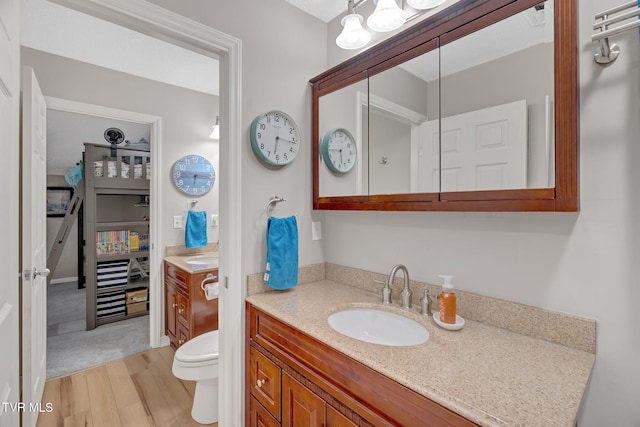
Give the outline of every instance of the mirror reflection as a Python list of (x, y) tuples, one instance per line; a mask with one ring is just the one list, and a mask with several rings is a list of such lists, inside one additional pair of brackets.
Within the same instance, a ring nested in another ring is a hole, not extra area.
[(449, 43), (441, 43), (440, 53), (441, 63), (440, 87), (441, 93), (441, 192), (554, 187), (553, 133), (554, 57), (553, 4), (550, 0)]
[[(482, 29), (451, 41), (444, 35), (440, 40), (441, 47), (356, 83), (319, 98), (320, 161), (319, 192), (321, 197), (538, 188), (554, 187), (554, 134), (553, 105), (554, 85), (553, 0), (547, 1)], [(346, 164), (346, 152), (334, 147), (328, 152), (328, 133), (345, 129), (353, 141), (356, 154), (350, 157), (354, 165)]]
[(367, 80), (362, 80), (321, 97), (319, 101), (320, 158), (321, 166), (319, 176), (319, 187), (321, 196), (341, 196), (364, 195), (368, 194), (366, 159), (367, 154), (365, 133), (368, 126), (362, 120), (368, 116), (367, 93)]
[(438, 192), (439, 161), (438, 157), (439, 125), (438, 77), (439, 63), (437, 50), (433, 50), (406, 62), (369, 78), (369, 132), (368, 136), (369, 162), (369, 194), (382, 194)]

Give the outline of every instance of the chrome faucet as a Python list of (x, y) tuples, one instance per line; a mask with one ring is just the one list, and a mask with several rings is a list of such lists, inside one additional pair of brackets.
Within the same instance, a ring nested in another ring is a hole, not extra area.
[(388, 278), (387, 283), (392, 286), (395, 276), (398, 270), (402, 270), (404, 277), (404, 287), (401, 293), (401, 307), (405, 309), (409, 309), (411, 304), (411, 291), (409, 287), (409, 276), (407, 268), (403, 264), (398, 264), (393, 267)]

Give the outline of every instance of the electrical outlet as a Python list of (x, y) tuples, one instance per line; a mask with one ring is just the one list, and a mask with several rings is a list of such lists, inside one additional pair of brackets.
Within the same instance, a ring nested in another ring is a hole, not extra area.
[(174, 216), (173, 219), (173, 228), (176, 229), (181, 229), (183, 226), (182, 216)]

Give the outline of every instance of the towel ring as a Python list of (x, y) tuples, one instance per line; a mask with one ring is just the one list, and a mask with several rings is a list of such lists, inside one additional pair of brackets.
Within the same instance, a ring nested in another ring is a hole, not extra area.
[(288, 200), (283, 197), (273, 196), (272, 195), (267, 203), (266, 212), (267, 210), (267, 216), (269, 216), (269, 211), (277, 204), (275, 203), (285, 202)]

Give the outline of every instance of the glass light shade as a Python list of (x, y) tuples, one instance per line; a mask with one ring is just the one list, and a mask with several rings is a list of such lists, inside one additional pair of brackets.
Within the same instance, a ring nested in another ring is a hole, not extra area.
[(210, 139), (219, 140), (219, 125), (214, 125), (211, 133), (209, 136)]
[(379, 32), (387, 32), (392, 31), (402, 26), (406, 19), (405, 15), (403, 10), (399, 8), (395, 0), (378, 0), (378, 3), (374, 11), (367, 20), (368, 27), (373, 30)]
[(342, 32), (336, 37), (336, 43), (340, 48), (347, 49), (357, 49), (366, 45), (371, 40), (371, 34), (362, 27), (363, 17), (358, 14), (350, 14), (341, 19), (341, 23), (344, 27)]
[(414, 9), (421, 10), (431, 9), (439, 6), (447, 0), (407, 0), (408, 5)]

